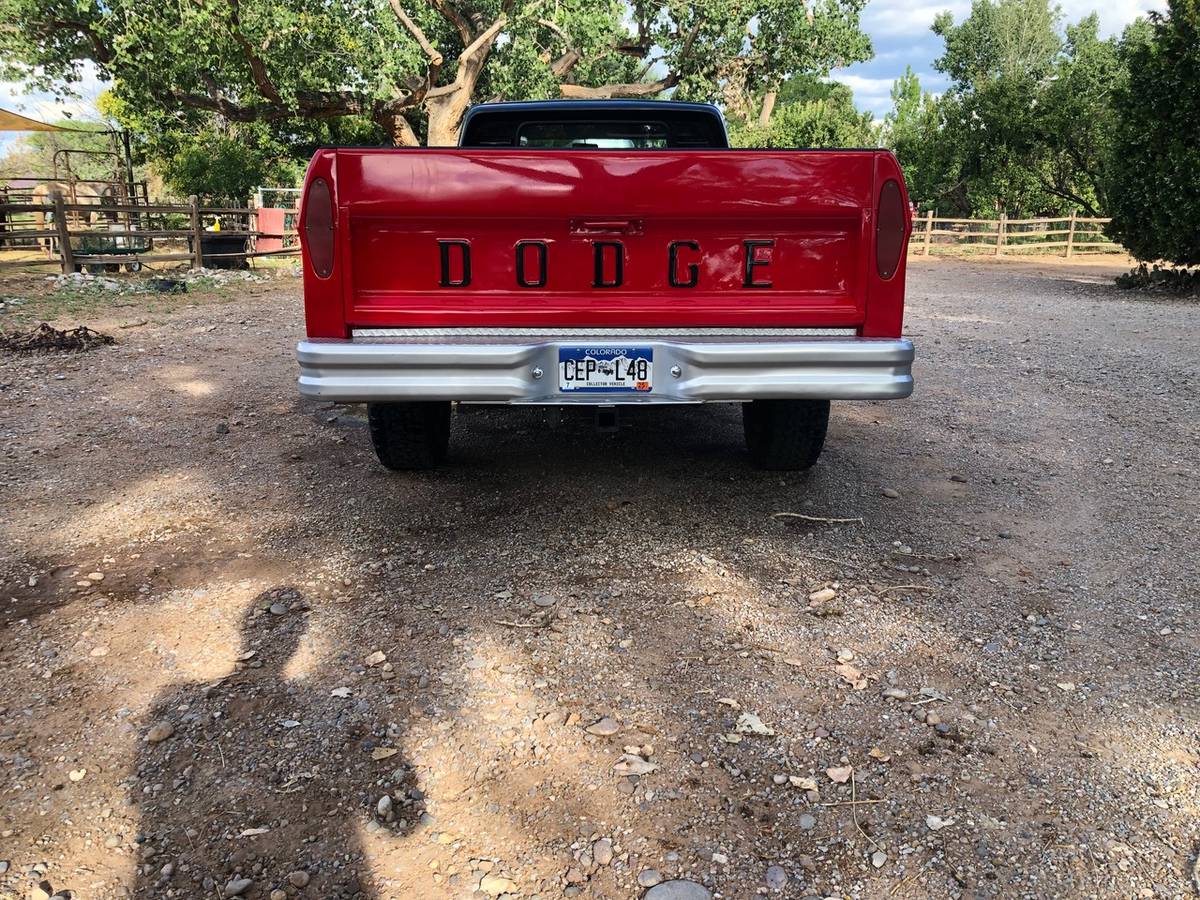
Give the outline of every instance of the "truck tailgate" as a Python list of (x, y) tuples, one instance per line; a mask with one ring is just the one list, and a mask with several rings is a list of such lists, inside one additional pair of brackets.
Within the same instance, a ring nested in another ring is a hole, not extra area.
[[(876, 265), (878, 187), (886, 177), (902, 182), (891, 154), (874, 151), (648, 151), (476, 149), (362, 150), (321, 150), (310, 165), (303, 231), (306, 247), (329, 234), (334, 244), (324, 273), (305, 266), (310, 335), (334, 337), (363, 328), (476, 327), (731, 327), (856, 328), (861, 334), (898, 332), (904, 258), (883, 278)], [(311, 213), (312, 187), (319, 179), (330, 192), (330, 221)], [(876, 297), (881, 305), (871, 324), (867, 308)], [(901, 240), (910, 226), (905, 206)]]

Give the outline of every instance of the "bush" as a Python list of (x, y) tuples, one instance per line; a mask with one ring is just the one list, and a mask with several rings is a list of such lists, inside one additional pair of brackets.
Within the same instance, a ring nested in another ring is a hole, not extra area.
[(1128, 54), (1128, 85), (1114, 98), (1117, 115), (1109, 194), (1112, 236), (1141, 261), (1162, 260), (1178, 266), (1200, 266), (1200, 115), (1200, 0), (1170, 0), (1168, 16), (1151, 13), (1152, 27), (1138, 41), (1127, 41), (1123, 51)]
[(248, 141), (210, 133), (201, 133), (181, 146), (172, 156), (160, 160), (158, 167), (167, 187), (180, 198), (195, 195), (214, 205), (241, 207), (246, 205), (257, 187), (265, 183), (291, 184), (297, 175), (287, 165), (274, 162), (268, 153)]

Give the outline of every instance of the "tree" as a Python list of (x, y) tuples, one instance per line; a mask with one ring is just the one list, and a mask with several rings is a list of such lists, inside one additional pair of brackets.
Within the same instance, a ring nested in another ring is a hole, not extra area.
[(1116, 94), (1115, 105), (1116, 130), (1113, 142), (1109, 194), (1111, 234), (1141, 261), (1163, 260), (1178, 266), (1200, 266), (1200, 141), (1200, 2), (1196, 0), (1170, 0), (1167, 15), (1152, 13), (1149, 27), (1126, 33), (1122, 48), (1128, 71), (1128, 83)]
[(626, 3), (619, 0), (329, 0), (283, 0), (253, 3), (231, 0), (148, 5), (140, 0), (0, 0), (0, 75), (43, 89), (68, 90), (88, 60), (114, 83), (113, 93), (127, 114), (150, 131), (196, 133), (213, 123), (264, 123), (280, 139), (310, 140), (318, 126), (352, 120), (354, 130), (369, 126), (379, 138), (397, 144), (453, 143), (466, 108), (477, 99), (540, 97), (656, 97), (672, 89), (679, 98), (716, 100), (731, 90), (742, 98), (773, 89), (794, 72), (825, 72), (870, 55), (869, 43), (858, 25), (863, 0), (709, 0), (701, 5), (678, 0)]
[(938, 101), (932, 94), (922, 91), (919, 79), (909, 66), (895, 82), (891, 90), (892, 109), (885, 116), (881, 136), (882, 143), (894, 151), (903, 168), (910, 198), (922, 209), (935, 209), (938, 200), (945, 198), (947, 181), (953, 183), (956, 175), (951, 158), (946, 152), (947, 146), (940, 133), (941, 122)]
[(943, 131), (949, 136), (948, 148), (959, 180), (944, 186), (944, 194), (964, 198), (968, 211), (976, 213), (1051, 211), (1058, 202), (1049, 194), (1036, 164), (1031, 164), (1038, 152), (1039, 97), (1050, 80), (1063, 43), (1058, 35), (1059, 11), (1046, 0), (974, 0), (970, 15), (959, 25), (948, 11), (937, 16), (932, 29), (945, 40), (945, 52), (933, 65), (952, 79), (941, 110)]
[(810, 77), (796, 77), (780, 86), (778, 105), (766, 125), (757, 117), (748, 122), (731, 122), (730, 136), (733, 146), (772, 148), (875, 147), (879, 138), (870, 112), (860, 113), (854, 105), (852, 92), (845, 84), (824, 82)]

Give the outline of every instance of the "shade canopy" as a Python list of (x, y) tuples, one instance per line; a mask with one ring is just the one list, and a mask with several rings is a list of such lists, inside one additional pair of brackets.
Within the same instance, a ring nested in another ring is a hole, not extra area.
[(68, 132), (85, 130), (68, 128), (32, 119), (4, 109), (0, 109), (0, 131), (9, 132), (34, 131), (53, 132), (63, 131)]

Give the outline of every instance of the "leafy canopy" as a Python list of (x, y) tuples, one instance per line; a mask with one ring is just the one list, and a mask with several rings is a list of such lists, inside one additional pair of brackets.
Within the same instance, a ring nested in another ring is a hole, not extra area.
[(1114, 100), (1116, 131), (1113, 142), (1110, 208), (1113, 219), (1110, 233), (1142, 261), (1164, 260), (1178, 266), (1200, 266), (1200, 96), (1200, 3), (1195, 0), (1171, 0), (1168, 15), (1151, 14), (1151, 24), (1127, 34), (1122, 50), (1128, 79)]
[(156, 135), (169, 131), (196, 134), (209, 124), (266, 123), (275, 138), (287, 142), (313, 141), (325, 124), (354, 118), (353, 130), (370, 129), (378, 140), (415, 144), (423, 134), (432, 143), (452, 143), (465, 108), (474, 100), (543, 97), (654, 97), (673, 89), (679, 98), (717, 100), (732, 86), (744, 95), (771, 88), (796, 72), (822, 73), (870, 55), (869, 44), (858, 23), (865, 0), (664, 0), (629, 4), (618, 0), (281, 0), (248, 3), (238, 0), (149, 4), (141, 0), (0, 0), (0, 74), (38, 89), (68, 91), (90, 60), (108, 79), (128, 121)]

